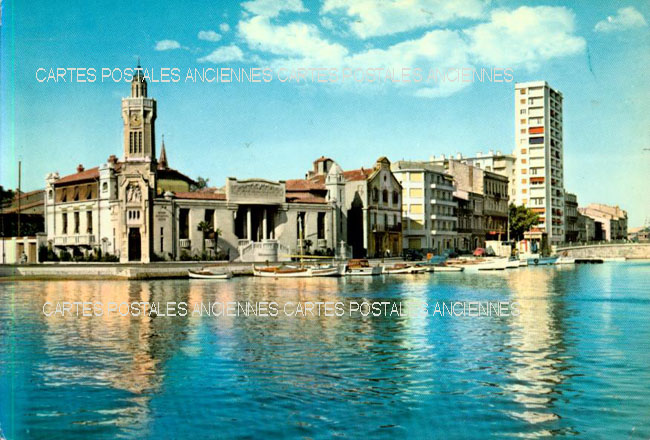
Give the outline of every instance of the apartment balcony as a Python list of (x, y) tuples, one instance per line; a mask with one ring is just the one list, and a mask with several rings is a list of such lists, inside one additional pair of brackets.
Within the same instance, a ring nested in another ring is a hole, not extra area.
[(191, 247), (191, 240), (189, 239), (184, 238), (179, 240), (179, 244), (181, 249), (190, 249)]
[(399, 223), (395, 225), (392, 225), (376, 224), (372, 226), (372, 232), (401, 232), (402, 230), (402, 225), (403, 224)]
[(327, 239), (317, 239), (317, 247), (323, 249), (327, 248)]
[(77, 234), (73, 235), (55, 236), (54, 239), (54, 246), (87, 246), (89, 247), (95, 244), (95, 236), (91, 234)]
[(440, 229), (436, 230), (435, 229), (430, 231), (432, 235), (443, 236), (454, 236), (458, 234), (457, 230), (444, 230)]
[(434, 183), (430, 184), (430, 186), (431, 189), (438, 189), (450, 191), (454, 192), (454, 187), (452, 184), (446, 183)]
[(430, 201), (431, 204), (438, 204), (450, 206), (455, 207), (457, 206), (457, 202), (453, 201), (454, 200), (435, 199), (432, 198)]
[(204, 239), (205, 245), (205, 247), (210, 249), (214, 249), (216, 244), (216, 240), (214, 239)]
[(434, 214), (433, 214), (429, 217), (433, 220), (441, 220), (456, 221), (457, 219), (458, 218), (452, 215)]

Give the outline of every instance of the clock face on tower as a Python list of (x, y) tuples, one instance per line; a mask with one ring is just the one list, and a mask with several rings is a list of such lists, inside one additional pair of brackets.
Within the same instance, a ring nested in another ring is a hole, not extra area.
[(130, 119), (131, 126), (136, 127), (140, 126), (142, 122), (142, 118), (141, 114), (136, 112), (131, 114)]

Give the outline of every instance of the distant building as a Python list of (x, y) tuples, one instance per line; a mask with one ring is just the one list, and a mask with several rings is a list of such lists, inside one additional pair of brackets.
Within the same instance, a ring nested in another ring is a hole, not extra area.
[[(43, 219), (44, 207), (44, 189), (27, 192), (15, 192), (12, 200), (5, 200), (0, 210), (0, 236), (4, 237), (21, 236), (33, 236), (37, 233), (44, 231), (44, 223)], [(18, 221), (20, 220), (20, 235), (18, 232)], [(20, 212), (20, 219), (18, 217)]]
[(646, 243), (650, 241), (650, 227), (644, 226), (646, 227), (641, 227), (629, 228), (628, 233), (628, 240), (636, 242)]
[(606, 241), (627, 239), (628, 232), (627, 227), (627, 212), (616, 206), (612, 206), (593, 203), (585, 207), (578, 208), (579, 212), (584, 215), (593, 219), (595, 223), (595, 241)]
[(516, 205), (523, 205), (533, 209), (540, 217), (540, 223), (528, 234), (532, 238), (541, 238), (544, 233), (551, 245), (565, 241), (563, 180), (563, 98), (560, 92), (552, 88), (544, 81), (517, 83), (515, 87), (515, 144), (514, 155), (516, 159), (514, 178), (516, 182), (514, 200)]
[(474, 156), (466, 157), (459, 153), (455, 155), (451, 155), (447, 158), (443, 155), (438, 157), (431, 156), (430, 161), (437, 164), (444, 164), (446, 159), (452, 159), (475, 167), (507, 177), (509, 190), (508, 199), (511, 199), (515, 194), (515, 165), (516, 159), (514, 155), (504, 154), (500, 151), (489, 150), (487, 153), (479, 152)]
[(577, 196), (572, 193), (564, 192), (564, 205), (565, 242), (573, 242), (578, 241), (579, 234), (578, 215), (578, 205)]
[(596, 223), (593, 218), (589, 217), (578, 212), (577, 219), (577, 227), (578, 231), (577, 242), (585, 242), (594, 241), (596, 236)]
[(434, 250), (439, 254), (448, 249), (454, 249), (457, 245), (457, 219), (456, 215), (457, 203), (454, 199), (454, 189), (453, 178), (444, 172), (443, 167), (423, 162), (399, 161), (393, 163), (391, 167), (393, 173), (402, 186), (403, 247), (411, 249), (429, 249)]

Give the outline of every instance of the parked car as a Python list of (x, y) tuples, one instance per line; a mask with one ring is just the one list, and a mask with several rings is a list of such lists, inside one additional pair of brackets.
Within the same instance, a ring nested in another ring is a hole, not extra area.
[(419, 261), (423, 259), (423, 255), (419, 250), (411, 249), (405, 249), (403, 252), (403, 256), (404, 260), (409, 261)]
[(483, 248), (479, 248), (476, 248), (473, 253), (473, 256), (479, 257), (486, 256), (487, 254), (486, 250)]

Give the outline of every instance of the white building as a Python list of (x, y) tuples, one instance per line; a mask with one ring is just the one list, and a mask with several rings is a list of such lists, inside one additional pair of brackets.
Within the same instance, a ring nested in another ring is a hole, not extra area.
[(518, 205), (524, 205), (534, 210), (540, 217), (540, 224), (531, 231), (530, 238), (541, 238), (545, 232), (550, 243), (555, 244), (562, 242), (565, 236), (564, 216), (563, 169), (563, 124), (562, 120), (563, 98), (560, 92), (551, 88), (544, 80), (535, 82), (517, 83), (515, 87), (515, 144), (514, 155), (516, 159), (515, 168), (515, 189), (514, 202)]
[(446, 174), (443, 167), (422, 162), (399, 161), (392, 164), (391, 168), (393, 173), (402, 186), (403, 249), (434, 249), (438, 254), (447, 249), (454, 249), (456, 245), (455, 240), (457, 233), (457, 219), (455, 211), (457, 206), (453, 196), (455, 188), (452, 177)]

